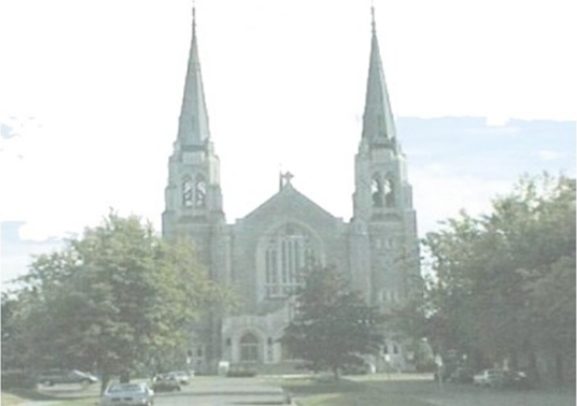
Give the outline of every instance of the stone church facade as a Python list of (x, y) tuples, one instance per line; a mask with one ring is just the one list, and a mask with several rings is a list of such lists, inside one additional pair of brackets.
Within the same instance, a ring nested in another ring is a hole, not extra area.
[[(223, 207), (223, 193), (220, 182), (220, 163), (211, 139), (197, 44), (197, 37), (193, 18), (193, 31), (177, 138), (169, 162), (168, 184), (165, 189), (165, 210), (162, 215), (163, 237), (169, 239), (185, 236), (193, 241), (200, 259), (213, 280), (234, 290), (243, 303), (231, 314), (212, 314), (193, 328), (190, 353), (194, 367), (200, 371), (213, 371), (220, 360), (236, 364), (250, 364), (266, 370), (292, 362), (278, 341), (294, 313), (294, 299), (291, 295), (303, 282), (303, 274), (318, 266), (332, 266), (348, 278), (352, 287), (363, 294), (368, 303), (385, 309), (403, 302), (413, 293), (414, 282), (420, 279), (416, 215), (412, 202), (412, 190), (407, 178), (405, 157), (397, 137), (382, 66), (375, 26), (373, 18), (370, 56), (362, 132), (355, 158), (355, 189), (352, 197), (353, 217), (348, 223), (332, 215), (296, 189), (288, 172), (280, 175), (278, 192), (247, 215), (233, 224), (227, 224)], [(401, 343), (389, 334), (383, 344), (382, 359), (397, 369), (407, 369), (411, 357)]]

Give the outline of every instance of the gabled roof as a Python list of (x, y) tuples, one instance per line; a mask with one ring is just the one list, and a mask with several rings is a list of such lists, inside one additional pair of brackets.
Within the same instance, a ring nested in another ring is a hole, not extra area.
[(299, 191), (289, 182), (278, 192), (243, 218), (242, 221), (249, 221), (264, 216), (273, 216), (277, 218), (284, 215), (288, 218), (311, 217), (316, 217), (322, 220), (334, 222), (339, 219), (321, 207)]

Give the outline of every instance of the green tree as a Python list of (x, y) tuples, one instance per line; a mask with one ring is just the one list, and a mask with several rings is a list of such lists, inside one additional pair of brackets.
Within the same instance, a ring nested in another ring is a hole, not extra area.
[(9, 369), (18, 369), (26, 367), (20, 356), (25, 350), (21, 337), (22, 333), (20, 311), (21, 307), (19, 302), (15, 296), (7, 292), (3, 292), (1, 298), (1, 333), (2, 351), (1, 364), (3, 372)]
[(342, 368), (363, 364), (363, 355), (376, 353), (382, 341), (380, 330), (382, 320), (375, 308), (367, 306), (359, 294), (349, 290), (347, 284), (334, 268), (319, 268), (309, 272), (306, 278), (304, 289), (296, 296), (297, 314), (287, 328), (281, 341), (292, 355), (302, 360), (305, 368), (315, 371), (331, 370), (338, 379)]
[(26, 286), (18, 295), (23, 311), (20, 320), (22, 335), (26, 349), (26, 362), (39, 368), (50, 366), (86, 368), (98, 371), (102, 376), (102, 386), (106, 386), (109, 376), (148, 364), (159, 354), (180, 349), (184, 358), (186, 349), (187, 329), (200, 315), (202, 311), (218, 301), (221, 296), (197, 262), (191, 242), (182, 241), (169, 244), (155, 236), (151, 226), (144, 224), (136, 217), (122, 218), (112, 212), (99, 227), (86, 229), (82, 238), (71, 240), (64, 251), (38, 257), (32, 265), (30, 273), (22, 279)]
[(514, 365), (519, 356), (547, 346), (554, 352), (575, 358), (575, 180), (563, 177), (553, 178), (545, 174), (539, 178), (523, 178), (511, 193), (494, 200), (492, 213), (475, 219), (463, 212), (459, 218), (448, 220), (441, 230), (427, 235), (425, 245), (432, 259), (433, 277), (428, 281), (427, 304), (428, 334), (441, 350), (455, 349), (468, 354), (480, 364), (498, 362), (508, 358)]

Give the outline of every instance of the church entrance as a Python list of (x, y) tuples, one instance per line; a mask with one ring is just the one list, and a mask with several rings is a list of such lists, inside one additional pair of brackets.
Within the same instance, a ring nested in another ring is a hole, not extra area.
[(240, 362), (259, 362), (259, 353), (258, 349), (259, 345), (259, 341), (257, 337), (252, 333), (245, 333), (240, 339)]

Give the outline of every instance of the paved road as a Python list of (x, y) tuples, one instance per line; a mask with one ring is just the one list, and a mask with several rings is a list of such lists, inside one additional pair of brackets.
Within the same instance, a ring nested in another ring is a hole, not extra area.
[[(286, 396), (280, 387), (262, 378), (234, 378), (212, 377), (194, 377), (188, 385), (183, 386), (180, 392), (157, 392), (155, 399), (155, 406), (173, 406), (195, 405), (205, 406), (244, 405), (274, 405), (287, 404)], [(88, 388), (84, 388), (78, 385), (56, 385), (52, 387), (43, 387), (41, 391), (63, 399), (70, 399), (89, 396), (98, 396), (98, 385), (92, 385)], [(41, 402), (35, 401), (25, 406), (48, 406), (55, 403), (49, 402)]]
[[(520, 391), (494, 390), (465, 385), (447, 384), (441, 388), (428, 377), (403, 375), (375, 375), (377, 376), (349, 377), (349, 379), (361, 381), (380, 391), (422, 400), (434, 406), (575, 406), (575, 392), (568, 390), (540, 390)], [(187, 406), (191, 405), (210, 406), (250, 405), (262, 405), (285, 404), (285, 397), (280, 387), (263, 378), (241, 378), (195, 377), (181, 392), (157, 393), (155, 406)], [(46, 388), (46, 392), (57, 395), (62, 399), (91, 395), (97, 396), (98, 390), (96, 385), (83, 389), (77, 386), (61, 386), (52, 388)], [(50, 406), (45, 402), (32, 402), (24, 406)]]
[(211, 406), (234, 405), (262, 405), (287, 404), (285, 395), (281, 388), (260, 378), (241, 378), (197, 377), (192, 379), (190, 384), (183, 387), (180, 392), (162, 393), (157, 393), (155, 401), (156, 406), (177, 406), (192, 405)]

